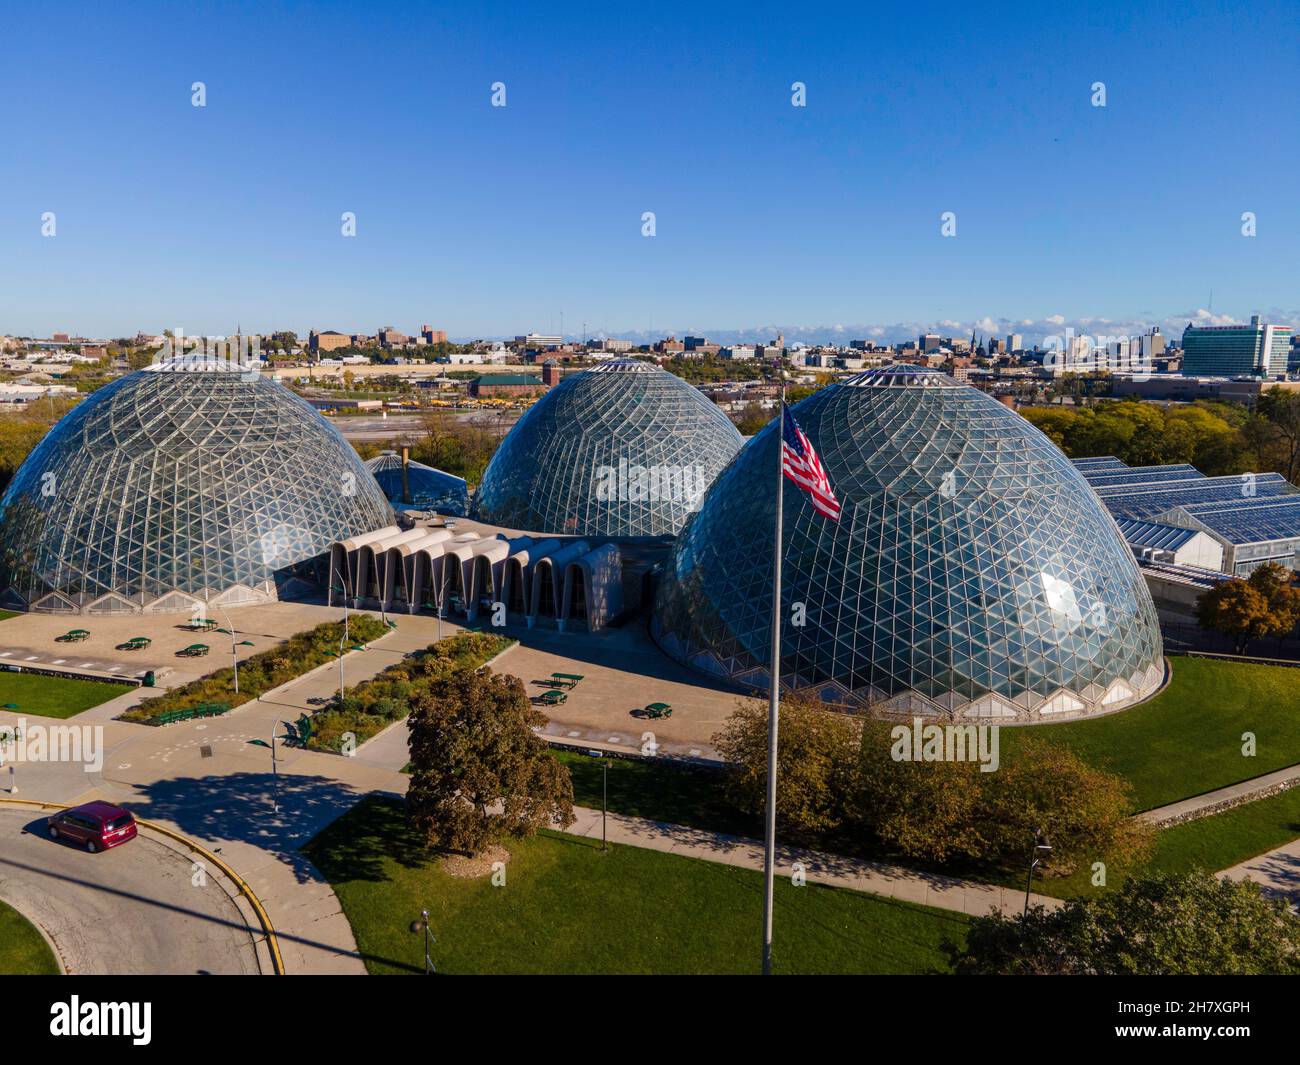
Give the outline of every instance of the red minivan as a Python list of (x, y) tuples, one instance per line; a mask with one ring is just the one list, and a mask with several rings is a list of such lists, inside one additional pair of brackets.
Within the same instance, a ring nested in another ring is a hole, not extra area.
[(65, 839), (83, 846), (91, 853), (114, 847), (137, 836), (137, 826), (133, 815), (126, 809), (102, 801), (94, 801), (58, 813), (48, 818), (48, 831), (52, 839)]

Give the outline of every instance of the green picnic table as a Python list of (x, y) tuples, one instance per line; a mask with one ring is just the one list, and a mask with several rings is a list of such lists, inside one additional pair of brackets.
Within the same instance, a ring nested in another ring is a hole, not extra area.
[(580, 675), (563, 673), (553, 672), (552, 677), (558, 681), (562, 681), (569, 682), (571, 686), (576, 684), (584, 679), (584, 675)]
[(550, 690), (543, 693), (538, 697), (538, 701), (543, 705), (548, 706), (555, 706), (564, 703), (567, 699), (567, 694), (559, 690)]
[(192, 631), (210, 631), (218, 626), (215, 619), (194, 619), (189, 623), (188, 628)]
[(670, 717), (673, 711), (671, 705), (664, 703), (650, 703), (644, 709), (644, 713), (647, 717), (656, 719)]
[(200, 644), (192, 644), (182, 650), (179, 654), (191, 657), (199, 657), (207, 655), (210, 649), (208, 645)]
[(142, 636), (131, 637), (124, 645), (125, 649), (131, 650), (148, 648), (151, 644), (151, 638)]
[(66, 641), (75, 642), (86, 640), (90, 635), (90, 631), (82, 629), (75, 629), (70, 631), (62, 638)]

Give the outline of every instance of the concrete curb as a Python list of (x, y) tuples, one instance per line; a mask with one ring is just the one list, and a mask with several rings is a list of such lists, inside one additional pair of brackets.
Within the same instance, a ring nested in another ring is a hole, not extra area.
[[(233, 884), (251, 909), (263, 931), (263, 943), (259, 944), (254, 936), (254, 943), (260, 966), (263, 949), (267, 952), (271, 969), (274, 975), (285, 975), (284, 965), (276, 934), (263, 905), (246, 882), (223, 860), (193, 840), (169, 828), (140, 818), (136, 818), (138, 827), (152, 832), (182, 846), (192, 853), (200, 855), (205, 861), (218, 870)], [(72, 808), (72, 804), (50, 802), (39, 800), (0, 798), (0, 805), (19, 806), (50, 810), (64, 810)], [(252, 927), (243, 908), (236, 903), (247, 923)]]

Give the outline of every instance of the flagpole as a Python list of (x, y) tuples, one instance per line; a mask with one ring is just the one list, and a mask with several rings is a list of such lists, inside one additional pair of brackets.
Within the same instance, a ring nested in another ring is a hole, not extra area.
[(777, 467), (771, 634), (768, 758), (766, 799), (766, 822), (764, 864), (764, 917), (762, 971), (765, 976), (772, 972), (772, 944), (778, 739), (780, 667), (780, 639), (783, 515), (785, 380), (784, 368), (780, 367), (781, 387), (776, 436), (776, 457)]

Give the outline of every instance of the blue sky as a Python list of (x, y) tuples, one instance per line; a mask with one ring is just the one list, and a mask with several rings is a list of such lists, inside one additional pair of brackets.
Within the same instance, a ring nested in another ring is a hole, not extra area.
[[(1218, 316), (1297, 320), (1300, 6), (1257, 2), (1248, 13), (1195, 4), (1000, 5), (994, 14), (957, 4), (662, 4), (353, 4), (38, 5), (4, 14), (9, 59), (0, 69), (0, 333), (107, 335), (180, 326), (190, 333), (321, 328), (353, 331), (432, 324), (459, 338), (557, 330), (596, 333), (828, 329), (895, 332), (941, 323), (1033, 332), (1046, 322), (1178, 322), (1195, 313)], [(341, 212), (356, 212), (357, 237), (340, 236)], [(956, 212), (957, 236), (940, 237), (941, 212)], [(1256, 212), (1258, 236), (1241, 236), (1241, 212)], [(792, 82), (807, 84), (807, 107), (791, 107)], [(192, 82), (206, 83), (207, 107), (191, 107)], [(506, 83), (507, 107), (491, 107), (491, 84)], [(1107, 107), (1090, 105), (1093, 82), (1106, 83)], [(41, 237), (41, 214), (55, 212), (57, 236)], [(640, 235), (644, 211), (656, 213), (657, 236)]]

